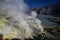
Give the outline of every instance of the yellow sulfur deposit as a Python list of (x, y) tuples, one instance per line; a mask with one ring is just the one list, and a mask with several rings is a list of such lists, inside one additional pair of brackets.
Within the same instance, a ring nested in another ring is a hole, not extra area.
[[(28, 38), (28, 37), (32, 37), (31, 34), (28, 34), (26, 33), (24, 34), (24, 31), (28, 31), (27, 29), (30, 29), (28, 27), (24, 27), (24, 29), (19, 29), (11, 26), (11, 25), (8, 25), (8, 23), (9, 21), (3, 17), (0, 17), (0, 34), (3, 34), (3, 39), (9, 38), (10, 40), (11, 38), (17, 38), (17, 37), (19, 38), (22, 37), (22, 36), (26, 38)], [(24, 30), (25, 29), (25, 30)]]
[(4, 19), (6, 18), (0, 17), (0, 34), (3, 34), (3, 39), (8, 38), (12, 38), (16, 37), (18, 32), (17, 31), (16, 29), (10, 26), (9, 27), (5, 26), (8, 22), (8, 20)]

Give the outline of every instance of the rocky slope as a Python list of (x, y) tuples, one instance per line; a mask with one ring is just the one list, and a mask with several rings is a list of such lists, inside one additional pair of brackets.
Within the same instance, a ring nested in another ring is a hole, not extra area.
[(52, 4), (54, 5), (50, 5), (38, 8), (31, 9), (30, 12), (32, 11), (36, 11), (38, 15), (43, 15), (45, 19), (46, 19), (53, 22), (60, 24), (60, 4)]
[[(40, 19), (42, 21), (42, 25), (44, 25), (45, 26), (44, 29), (48, 34), (44, 35), (47, 36), (44, 40), (60, 40), (60, 4), (53, 4), (53, 5), (48, 5), (48, 6), (40, 7), (40, 8), (34, 8), (34, 9), (29, 10), (29, 13), (31, 13), (31, 11), (36, 11), (38, 15), (37, 16), (38, 19)], [(53, 36), (50, 38), (51, 35)], [(53, 39), (53, 37), (56, 37)], [(48, 26), (47, 26), (48, 25)], [(53, 26), (52, 26), (53, 25)], [(47, 27), (46, 26), (47, 26)], [(50, 27), (49, 27), (50, 26)], [(49, 37), (48, 36), (49, 36)], [(39, 39), (39, 38), (38, 38)], [(56, 38), (56, 39), (55, 39)]]

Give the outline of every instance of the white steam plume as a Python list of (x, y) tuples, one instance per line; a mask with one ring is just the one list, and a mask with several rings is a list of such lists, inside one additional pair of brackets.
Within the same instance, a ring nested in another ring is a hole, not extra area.
[[(25, 14), (28, 9), (28, 6), (24, 3), (24, 0), (0, 0), (1, 2), (0, 2), (0, 10), (1, 12), (6, 12), (7, 14), (6, 16), (4, 16), (5, 18), (9, 18), (9, 19), (7, 19), (8, 20), (9, 25), (8, 24), (5, 25), (5, 27), (4, 27), (5, 29), (3, 29), (7, 31), (6, 29), (8, 29), (8, 27), (11, 27), (12, 26), (12, 27), (17, 29), (18, 28), (19, 31), (18, 31), (18, 34), (16, 36), (20, 38), (29, 38), (30, 36), (32, 36), (32, 33), (34, 33), (36, 31), (43, 33), (43, 29), (41, 25), (41, 21), (36, 18), (37, 13), (34, 11), (31, 12), (32, 15), (31, 16), (29, 16)], [(7, 28), (5, 28), (7, 26)], [(5, 14), (5, 13), (4, 13)], [(7, 26), (8, 25), (8, 26)], [(9, 29), (10, 30), (10, 29)], [(7, 32), (8, 33), (8, 32)], [(4, 33), (3, 34), (4, 34)]]

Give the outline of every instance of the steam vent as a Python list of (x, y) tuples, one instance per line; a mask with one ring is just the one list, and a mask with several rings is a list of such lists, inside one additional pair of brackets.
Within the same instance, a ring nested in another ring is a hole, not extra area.
[(28, 5), (23, 1), (25, 0), (0, 0), (0, 40), (60, 40), (60, 10), (59, 12), (60, 8), (60, 4), (56, 4), (44, 6), (39, 8), (34, 8), (30, 9)]

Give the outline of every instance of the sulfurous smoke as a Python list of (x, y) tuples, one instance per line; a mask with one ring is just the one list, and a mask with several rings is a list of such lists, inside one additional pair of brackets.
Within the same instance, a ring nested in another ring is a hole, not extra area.
[[(2, 26), (2, 28), (0, 28), (2, 31), (0, 33), (4, 35), (5, 38), (6, 36), (10, 35), (10, 38), (17, 38), (15, 37), (22, 39), (32, 37), (35, 33), (36, 35), (38, 31), (38, 33), (43, 33), (43, 27), (41, 25), (41, 21), (36, 18), (37, 13), (34, 11), (31, 12), (31, 15), (27, 15), (27, 11), (29, 8), (24, 2), (24, 0), (0, 0), (0, 14), (1, 16), (0, 17), (2, 17), (0, 21), (1, 21), (0, 26)], [(2, 19), (3, 21), (3, 25), (1, 25), (2, 23)], [(4, 22), (4, 20), (5, 20), (5, 21)], [(4, 25), (4, 23), (5, 23), (5, 24)], [(14, 33), (13, 34), (13, 32), (14, 32)], [(12, 35), (12, 36), (11, 37), (11, 35)]]

